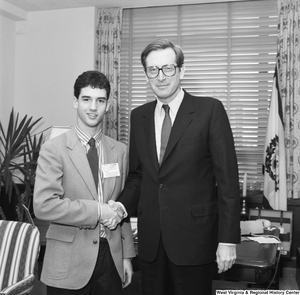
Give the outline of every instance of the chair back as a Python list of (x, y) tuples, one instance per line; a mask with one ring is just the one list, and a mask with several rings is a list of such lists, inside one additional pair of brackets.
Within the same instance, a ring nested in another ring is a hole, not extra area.
[(40, 236), (38, 228), (31, 224), (15, 221), (0, 220), (0, 291), (10, 286), (19, 282), (29, 276), (34, 274), (34, 268), (39, 252), (40, 246), (39, 242)]

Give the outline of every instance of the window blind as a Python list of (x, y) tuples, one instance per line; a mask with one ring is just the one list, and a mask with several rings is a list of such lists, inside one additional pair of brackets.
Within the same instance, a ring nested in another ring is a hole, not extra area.
[(138, 106), (155, 99), (146, 81), (140, 59), (140, 55), (144, 48), (152, 41), (158, 38), (167, 38), (182, 47), (185, 57), (186, 73), (180, 85), (194, 96), (212, 96), (222, 101), (229, 118), (234, 137), (241, 181), (244, 173), (248, 174), (248, 184), (259, 189), (263, 183), (262, 168), (264, 142), (267, 124), (269, 103), (275, 66), (277, 34), (277, 3), (273, 0), (262, 0), (260, 1), (251, 1), (158, 7), (125, 9), (123, 17), (121, 61), (121, 99), (120, 106), (121, 118), (119, 127), (119, 140), (127, 144), (130, 130), (129, 121), (131, 111)]

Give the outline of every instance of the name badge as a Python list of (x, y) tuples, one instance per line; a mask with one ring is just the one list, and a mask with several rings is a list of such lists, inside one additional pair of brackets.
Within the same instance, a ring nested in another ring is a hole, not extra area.
[(112, 163), (110, 164), (106, 164), (102, 165), (103, 177), (106, 178), (115, 177), (120, 176), (120, 172), (118, 163)]

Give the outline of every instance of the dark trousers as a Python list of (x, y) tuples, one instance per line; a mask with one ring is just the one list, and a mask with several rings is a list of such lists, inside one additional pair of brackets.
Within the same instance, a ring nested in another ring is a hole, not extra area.
[(157, 257), (154, 262), (149, 262), (140, 260), (142, 283), (142, 287), (143, 295), (198, 295), (212, 295), (212, 289), (213, 269), (216, 263), (212, 263), (198, 266), (177, 266), (170, 261), (165, 251), (165, 249), (161, 239)]
[(86, 286), (81, 289), (77, 290), (73, 290), (57, 288), (47, 286), (47, 295), (111, 295), (116, 295), (121, 293), (122, 289), (121, 279), (114, 264), (107, 241), (101, 241), (97, 260), (94, 271), (90, 280)]

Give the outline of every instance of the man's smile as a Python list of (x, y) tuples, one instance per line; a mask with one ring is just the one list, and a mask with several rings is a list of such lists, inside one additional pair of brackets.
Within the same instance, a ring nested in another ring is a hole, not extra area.
[(91, 119), (97, 118), (97, 114), (95, 113), (87, 113), (88, 117), (93, 118)]

